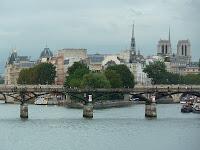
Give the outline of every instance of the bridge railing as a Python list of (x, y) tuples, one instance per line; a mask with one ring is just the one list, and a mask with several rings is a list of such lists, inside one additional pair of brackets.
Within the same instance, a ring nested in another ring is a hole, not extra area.
[(87, 89), (69, 88), (65, 88), (61, 85), (0, 85), (0, 92), (18, 92), (24, 90), (31, 92), (53, 92), (75, 92), (79, 93), (88, 92), (117, 92), (121, 93), (138, 92), (146, 92), (148, 91), (153, 92), (151, 91), (157, 92), (155, 91), (164, 92), (175, 92), (180, 91), (184, 92), (189, 91), (200, 91), (200, 85), (153, 85), (147, 86), (137, 85), (133, 88), (122, 88), (112, 89), (114, 88), (106, 89)]

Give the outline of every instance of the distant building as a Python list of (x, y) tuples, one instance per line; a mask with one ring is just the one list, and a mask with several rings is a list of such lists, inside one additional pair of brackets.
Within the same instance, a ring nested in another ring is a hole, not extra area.
[(183, 75), (194, 74), (200, 74), (200, 71), (199, 62), (191, 62), (190, 64), (185, 67), (187, 68), (184, 68), (183, 73)]
[(170, 28), (169, 31), (169, 35), (168, 40), (164, 40), (160, 39), (157, 46), (157, 54), (158, 56), (167, 57), (165, 56), (171, 57), (172, 53), (172, 49), (170, 35)]
[(65, 58), (79, 58), (81, 60), (82, 58), (82, 60), (87, 58), (87, 49), (78, 49), (70, 48), (66, 48), (64, 49), (58, 50), (58, 54), (62, 54), (64, 57)]
[(102, 62), (102, 68), (105, 69), (110, 66), (124, 64), (123, 60), (118, 57), (117, 55), (107, 55), (109, 56), (105, 56), (104, 60)]
[(129, 63), (133, 63), (140, 62), (144, 61), (144, 57), (141, 55), (139, 49), (138, 51), (138, 55), (136, 52), (136, 44), (134, 32), (134, 23), (133, 26), (132, 31), (131, 44), (129, 52), (130, 53), (129, 58)]
[(177, 44), (177, 47), (176, 54), (172, 52), (172, 47), (170, 37), (170, 28), (169, 31), (169, 39), (167, 40), (161, 40), (161, 38), (158, 42), (157, 49), (157, 55), (163, 57), (163, 58), (168, 66), (167, 65), (168, 71), (179, 74), (183, 74), (183, 72), (187, 65), (189, 65), (191, 61), (191, 45), (189, 40), (179, 40)]
[(58, 50), (58, 51), (54, 57), (53, 56), (50, 62), (56, 66), (56, 75), (55, 84), (62, 85), (64, 84), (65, 78), (68, 74), (67, 72), (69, 67), (71, 67), (75, 62), (79, 62), (79, 61), (83, 62), (86, 61), (87, 57), (87, 50), (85, 49), (75, 49), (72, 48), (68, 49), (64, 49)]
[(50, 49), (46, 46), (42, 52), (41, 53), (39, 58), (39, 62), (46, 63), (44, 62), (49, 62), (50, 60), (53, 56), (53, 54)]
[(18, 56), (17, 51), (15, 50), (13, 50), (8, 59), (6, 64), (5, 75), (5, 84), (9, 85), (10, 84), (17, 84), (17, 79), (18, 81), (19, 74), (22, 69), (29, 68), (33, 67), (35, 64), (35, 62), (34, 61), (30, 61), (30, 58), (27, 56)]
[(55, 56), (51, 58), (50, 63), (51, 63), (56, 67), (56, 71), (55, 84), (58, 85), (63, 85), (65, 80), (64, 64), (64, 59), (63, 55), (58, 55), (60, 56)]
[(89, 55), (88, 56), (88, 65), (90, 70), (94, 72), (100, 72), (102, 69), (102, 63), (104, 59), (105, 55), (101, 54), (91, 54)]

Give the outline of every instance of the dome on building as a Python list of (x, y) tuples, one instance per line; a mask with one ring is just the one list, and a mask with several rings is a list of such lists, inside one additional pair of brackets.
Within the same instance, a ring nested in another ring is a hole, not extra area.
[(17, 51), (15, 50), (13, 50), (9, 58), (8, 59), (8, 64), (13, 64), (14, 62), (15, 60), (16, 62), (17, 55)]
[(45, 49), (41, 52), (40, 58), (49, 58), (53, 57), (53, 54), (50, 49), (46, 47), (47, 48), (43, 48)]

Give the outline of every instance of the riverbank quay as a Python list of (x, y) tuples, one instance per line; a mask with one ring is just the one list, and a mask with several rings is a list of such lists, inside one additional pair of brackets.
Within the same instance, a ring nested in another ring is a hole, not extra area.
[[(157, 99), (156, 104), (176, 104), (180, 103), (180, 102), (168, 100), (158, 100)], [(133, 101), (133, 104), (145, 104), (145, 101)]]
[[(134, 104), (133, 101), (126, 101), (122, 100), (120, 101), (103, 101), (94, 103), (94, 109), (103, 109), (117, 107), (125, 107), (132, 106)], [(83, 108), (84, 104), (79, 102), (67, 102), (66, 105), (66, 107), (70, 108), (81, 109)]]

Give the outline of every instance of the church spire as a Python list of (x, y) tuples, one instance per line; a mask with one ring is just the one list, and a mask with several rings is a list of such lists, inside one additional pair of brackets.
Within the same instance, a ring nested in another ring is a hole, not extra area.
[(169, 29), (169, 35), (168, 39), (170, 43), (171, 43), (170, 30), (170, 26)]
[(48, 48), (47, 41), (46, 42), (46, 46), (45, 44), (46, 48)]
[(134, 54), (136, 51), (135, 39), (134, 34), (134, 25), (133, 23), (132, 31), (131, 44), (131, 49), (133, 52)]
[(134, 38), (134, 24), (133, 22), (132, 33), (132, 38)]

